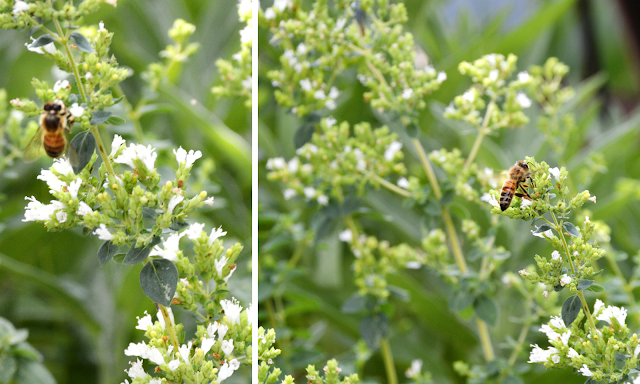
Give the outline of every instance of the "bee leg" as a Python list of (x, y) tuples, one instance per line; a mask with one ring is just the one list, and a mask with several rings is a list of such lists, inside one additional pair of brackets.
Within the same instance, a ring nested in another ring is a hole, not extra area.
[(68, 109), (65, 115), (67, 119), (67, 123), (65, 127), (64, 127), (66, 131), (71, 132), (73, 124), (74, 124), (74, 117)]
[(520, 190), (524, 193), (516, 193), (515, 195), (519, 197), (528, 199), (529, 200), (533, 200), (531, 196), (529, 194), (523, 187), (524, 186), (520, 185)]

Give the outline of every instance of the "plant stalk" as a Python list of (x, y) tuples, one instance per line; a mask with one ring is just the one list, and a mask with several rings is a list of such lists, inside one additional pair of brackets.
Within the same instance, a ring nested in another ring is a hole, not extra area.
[(381, 341), (381, 351), (385, 367), (386, 373), (387, 371), (388, 384), (397, 384), (398, 382), (397, 374), (395, 368), (394, 360), (392, 354), (389, 343), (387, 338), (383, 338)]
[(160, 304), (157, 304), (160, 310), (164, 319), (166, 328), (171, 342), (174, 347), (174, 350), (177, 351), (179, 350), (179, 345), (174, 325), (166, 307)]
[(479, 130), (478, 135), (473, 145), (469, 155), (466, 160), (463, 167), (463, 172), (467, 171), (474, 159), (480, 147), (481, 143), (487, 132), (487, 129), (490, 118), (490, 115), (495, 105), (495, 101), (493, 99), (489, 104), (486, 111), (482, 126)]
[(383, 186), (392, 191), (396, 193), (405, 197), (411, 197), (411, 193), (405, 189), (402, 188), (388, 181), (376, 174), (372, 172), (369, 172), (368, 176), (373, 178), (374, 179)]

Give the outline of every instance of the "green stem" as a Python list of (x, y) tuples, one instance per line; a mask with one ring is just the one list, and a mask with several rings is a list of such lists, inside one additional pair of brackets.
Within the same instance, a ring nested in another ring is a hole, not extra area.
[(178, 351), (179, 345), (174, 325), (166, 307), (158, 303), (158, 307), (159, 307), (165, 322), (165, 326), (167, 330), (170, 340), (173, 346), (175, 351)]
[(487, 129), (490, 118), (491, 113), (495, 105), (494, 99), (489, 104), (486, 111), (482, 127), (479, 129), (478, 134), (468, 157), (465, 162), (463, 168), (463, 172), (467, 171), (475, 157), (480, 147), (481, 143), (487, 132)]
[(394, 360), (392, 354), (389, 343), (387, 338), (383, 338), (381, 341), (381, 351), (386, 371), (387, 372), (388, 384), (397, 384), (398, 382), (397, 374), (395, 368)]
[(410, 197), (412, 196), (410, 192), (388, 181), (376, 174), (372, 172), (369, 172), (368, 176), (373, 178), (374, 179), (383, 186), (392, 191), (396, 193), (405, 197)]
[(108, 154), (107, 154), (97, 126), (91, 126), (91, 131), (95, 138), (98, 149), (108, 172), (113, 176), (116, 176), (109, 159)]
[(421, 143), (418, 138), (414, 138), (412, 141), (418, 153), (421, 162), (431, 185), (433, 189), (436, 199), (439, 200), (442, 198), (442, 193), (436, 177), (434, 172), (431, 166), (427, 156)]

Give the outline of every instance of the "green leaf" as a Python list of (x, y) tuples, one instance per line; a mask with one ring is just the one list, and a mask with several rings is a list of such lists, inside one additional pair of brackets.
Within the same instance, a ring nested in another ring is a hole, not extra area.
[(475, 314), (482, 320), (491, 326), (496, 325), (499, 317), (499, 306), (495, 300), (483, 294), (477, 297), (473, 304)]
[(361, 338), (364, 340), (370, 350), (373, 351), (377, 350), (381, 340), (387, 336), (389, 324), (389, 319), (387, 315), (381, 311), (377, 313), (366, 317), (361, 322), (359, 328)]
[(419, 126), (417, 124), (413, 124), (413, 123), (407, 126), (406, 127), (406, 131), (409, 137), (412, 138), (418, 138), (420, 134), (421, 131)]
[(568, 298), (564, 301), (562, 308), (561, 315), (562, 319), (567, 327), (573, 322), (578, 315), (582, 307), (581, 301), (579, 297), (576, 295)]
[(504, 378), (501, 383), (502, 384), (524, 384), (523, 380), (522, 379), (518, 377), (513, 375), (514, 374), (510, 374)]
[(14, 356), (19, 356), (27, 359), (35, 361), (42, 362), (43, 360), (42, 354), (27, 342), (20, 342), (13, 350)]
[(316, 126), (314, 123), (306, 123), (299, 127), (295, 134), (294, 139), (295, 148), (299, 148), (311, 140), (314, 132), (315, 132)]
[(72, 32), (69, 37), (73, 41), (80, 51), (88, 53), (95, 53), (95, 51), (89, 42), (83, 35), (78, 32)]
[(570, 236), (577, 237), (581, 237), (580, 233), (577, 229), (572, 223), (568, 222), (564, 222), (562, 225), (566, 231)]
[(111, 116), (105, 121), (105, 125), (106, 124), (114, 126), (122, 125), (126, 123), (126, 121), (124, 118), (117, 116)]
[(9, 383), (15, 374), (17, 370), (18, 365), (16, 359), (12, 356), (7, 355), (0, 358), (0, 383)]
[(396, 286), (388, 285), (387, 288), (389, 291), (390, 295), (398, 299), (403, 302), (408, 302), (410, 301), (410, 297), (409, 292), (405, 290)]
[(155, 236), (149, 244), (144, 247), (137, 248), (133, 247), (130, 248), (123, 261), (123, 264), (127, 265), (131, 265), (139, 263), (145, 260), (149, 255), (151, 250), (155, 245), (159, 244), (161, 240), (161, 236)]
[(605, 289), (603, 286), (596, 284), (592, 284), (587, 290), (594, 292), (598, 292), (597, 293), (605, 291)]
[(351, 314), (360, 312), (364, 310), (366, 306), (367, 296), (363, 296), (358, 293), (356, 293), (353, 295), (342, 304), (341, 311), (344, 313)]
[(149, 262), (143, 267), (140, 273), (140, 283), (144, 293), (155, 302), (165, 306), (169, 306), (175, 293), (179, 276), (177, 269), (171, 261), (164, 259), (156, 259)]
[(548, 224), (544, 223), (546, 224), (543, 224), (539, 227), (532, 233), (536, 234), (540, 234), (547, 231), (552, 229), (552, 227)]
[(155, 209), (153, 208), (147, 207), (143, 207), (142, 210), (143, 218), (146, 220), (156, 220), (157, 216), (157, 213)]
[(98, 257), (99, 263), (101, 267), (105, 265), (117, 252), (119, 247), (113, 243), (109, 240), (101, 245), (98, 251)]
[(77, 155), (78, 159), (77, 165), (73, 166), (74, 173), (78, 174), (84, 169), (89, 162), (95, 151), (96, 145), (95, 137), (93, 135), (88, 129), (79, 133), (72, 139), (71, 144)]
[(189, 226), (189, 224), (185, 222), (172, 220), (174, 221), (171, 222), (169, 229), (170, 228), (171, 230), (178, 231)]
[(467, 308), (473, 304), (475, 299), (474, 295), (467, 291), (460, 290), (452, 298), (449, 303), (450, 309), (454, 312), (458, 312), (463, 310)]
[(39, 362), (27, 360), (19, 360), (18, 369), (14, 378), (16, 384), (32, 384), (36, 383), (41, 384), (56, 384), (56, 381), (49, 371)]
[(594, 281), (592, 280), (583, 279), (578, 282), (577, 289), (579, 290), (583, 290), (587, 289), (594, 284)]
[(90, 120), (90, 124), (93, 125), (98, 125), (105, 122), (111, 117), (112, 113), (108, 111), (100, 110), (102, 111), (96, 111), (92, 113), (92, 116)]
[(54, 42), (54, 40), (52, 36), (48, 34), (44, 34), (39, 37), (29, 45), (33, 48), (41, 47), (50, 43)]

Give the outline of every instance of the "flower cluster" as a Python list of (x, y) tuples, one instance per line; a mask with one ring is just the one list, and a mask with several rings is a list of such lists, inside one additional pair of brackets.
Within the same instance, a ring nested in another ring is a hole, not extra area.
[(28, 329), (16, 329), (13, 324), (4, 318), (0, 316), (0, 381), (3, 383), (15, 383), (25, 382), (25, 380), (40, 380), (40, 382), (55, 383), (55, 379), (42, 363), (43, 359), (42, 355), (32, 346), (26, 341), (29, 335)]
[[(283, 0), (260, 12), (260, 25), (272, 33), (271, 43), (283, 50), (280, 59), (281, 69), (271, 71), (267, 74), (276, 90), (275, 97), (282, 106), (291, 108), (295, 115), (304, 116), (315, 110), (334, 110), (341, 93), (334, 80), (348, 67), (358, 67), (358, 78), (368, 89), (363, 98), (377, 110), (400, 113), (405, 125), (412, 123), (417, 111), (427, 106), (423, 99), (425, 95), (437, 89), (446, 78), (445, 72), (437, 72), (430, 64), (416, 68), (413, 36), (403, 31), (402, 23), (407, 20), (406, 9), (402, 3), (389, 5), (387, 0), (368, 1), (364, 2), (336, 1), (334, 8), (322, 1), (316, 2), (311, 11), (305, 11), (298, 1)], [(364, 17), (372, 21), (365, 26)]]
[(368, 185), (378, 186), (383, 177), (392, 174), (403, 175), (406, 171), (403, 164), (398, 162), (403, 156), (401, 151), (402, 145), (397, 139), (397, 135), (389, 132), (387, 127), (373, 129), (366, 122), (353, 126), (353, 136), (348, 122), (337, 123), (335, 119), (328, 117), (319, 122), (320, 132), (314, 133), (311, 141), (297, 150), (297, 156), (287, 162), (282, 158), (269, 159), (266, 165), (270, 172), (267, 177), (271, 180), (279, 180), (285, 183), (287, 187), (284, 191), (285, 200), (301, 195), (308, 200), (315, 200), (321, 205), (327, 205), (331, 197), (342, 203), (347, 193), (363, 194)]
[(39, 26), (43, 21), (56, 20), (74, 20), (86, 16), (95, 12), (101, 5), (106, 4), (113, 6), (117, 6), (117, 0), (85, 0), (77, 5), (70, 3), (66, 3), (57, 9), (51, 8), (47, 2), (28, 1), (18, 0), (0, 0), (0, 27), (7, 29), (12, 29), (19, 28), (24, 29)]
[(223, 85), (213, 87), (211, 92), (218, 97), (234, 97), (239, 96), (245, 99), (245, 104), (249, 109), (251, 106), (251, 100), (252, 88), (251, 84), (252, 66), (252, 35), (253, 25), (252, 14), (253, 0), (239, 0), (238, 7), (238, 12), (241, 22), (246, 23), (246, 27), (240, 31), (241, 41), (241, 47), (239, 52), (235, 53), (232, 57), (233, 61), (229, 61), (221, 59), (215, 61), (219, 71), (221, 81)]

